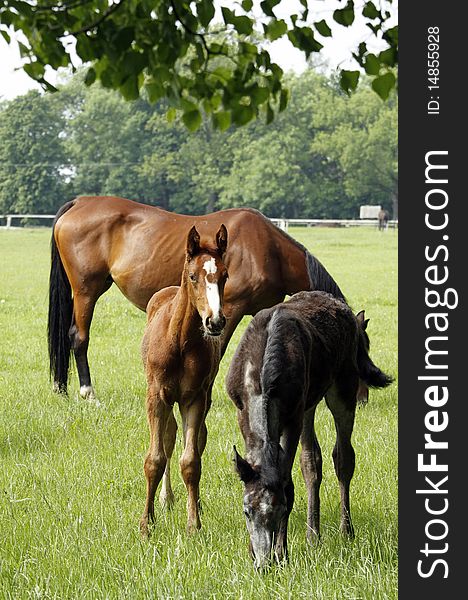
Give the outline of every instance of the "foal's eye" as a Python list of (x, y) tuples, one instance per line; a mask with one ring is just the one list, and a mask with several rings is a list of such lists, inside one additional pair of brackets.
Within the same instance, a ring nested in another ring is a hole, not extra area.
[(197, 278), (195, 274), (189, 274), (189, 277), (192, 282), (196, 282), (197, 280)]

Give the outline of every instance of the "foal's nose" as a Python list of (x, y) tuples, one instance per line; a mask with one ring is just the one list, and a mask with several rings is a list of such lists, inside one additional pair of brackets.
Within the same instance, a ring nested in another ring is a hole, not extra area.
[(210, 317), (206, 317), (205, 322), (205, 327), (211, 334), (216, 335), (220, 334), (224, 328), (226, 323), (226, 317), (221, 313), (214, 317), (215, 316)]

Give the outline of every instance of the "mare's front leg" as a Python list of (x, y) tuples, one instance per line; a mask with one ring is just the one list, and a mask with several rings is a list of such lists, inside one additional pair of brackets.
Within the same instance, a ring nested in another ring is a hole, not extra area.
[(335, 446), (333, 452), (333, 458), (336, 474), (339, 481), (341, 505), (341, 516), (340, 531), (350, 537), (354, 537), (354, 531), (352, 523), (350, 508), (349, 490), (355, 467), (355, 453), (351, 443), (351, 436), (353, 431), (358, 383), (357, 377), (355, 382), (347, 382), (343, 389), (339, 389), (337, 385), (333, 386), (326, 395), (326, 402), (333, 415), (337, 434)]
[(177, 429), (177, 423), (172, 410), (167, 420), (166, 429), (164, 437), (164, 448), (167, 461), (163, 476), (161, 491), (159, 497), (160, 504), (164, 507), (168, 508), (172, 508), (174, 501), (174, 495), (172, 490), (170, 472), (171, 459), (175, 445)]
[(322, 479), (322, 459), (321, 450), (315, 432), (314, 426), (315, 410), (315, 406), (306, 412), (304, 416), (303, 429), (301, 436), (301, 443), (302, 447), (300, 459), (301, 470), (306, 486), (308, 497), (307, 524), (307, 540), (311, 543), (319, 540), (320, 536), (320, 487)]
[(190, 533), (200, 529), (201, 525), (199, 514), (199, 485), (201, 474), (201, 454), (199, 444), (200, 432), (204, 423), (206, 411), (206, 399), (204, 394), (202, 397), (186, 397), (181, 401), (180, 406), (184, 432), (185, 446), (184, 451), (179, 462), (182, 476), (188, 493), (187, 508), (188, 516), (187, 529)]
[(145, 508), (140, 521), (140, 528), (142, 535), (149, 536), (148, 525), (150, 519), (154, 523), (154, 500), (156, 491), (165, 469), (167, 461), (164, 446), (164, 434), (166, 430), (167, 422), (172, 411), (172, 407), (164, 402), (159, 390), (153, 384), (148, 388), (147, 399), (147, 414), (150, 433), (150, 446), (144, 464), (144, 470), (147, 484), (146, 501)]
[[(288, 559), (287, 542), (287, 532), (289, 516), (292, 510), (294, 502), (294, 485), (292, 479), (291, 473), (300, 435), (301, 427), (297, 424), (284, 429), (280, 440), (280, 444), (283, 451), (281, 458), (281, 469), (286, 479), (286, 484), (284, 490), (286, 498), (287, 509), (286, 513), (281, 521), (275, 546), (275, 557), (278, 562)], [(302, 421), (302, 417), (298, 417), (298, 424)]]

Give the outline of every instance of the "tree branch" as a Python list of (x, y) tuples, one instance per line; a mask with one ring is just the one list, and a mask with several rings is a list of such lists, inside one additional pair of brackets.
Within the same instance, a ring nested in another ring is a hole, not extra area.
[(101, 17), (91, 24), (83, 27), (75, 31), (70, 32), (66, 35), (75, 36), (86, 33), (97, 27), (124, 4), (125, 0), (121, 0), (119, 4), (113, 4), (108, 10), (103, 13)]

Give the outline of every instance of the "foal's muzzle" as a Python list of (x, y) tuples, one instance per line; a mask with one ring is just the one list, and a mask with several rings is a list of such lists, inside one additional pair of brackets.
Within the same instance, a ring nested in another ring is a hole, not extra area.
[(220, 314), (216, 318), (212, 317), (206, 317), (204, 325), (205, 325), (205, 329), (208, 335), (213, 336), (219, 336), (223, 331), (226, 324), (226, 319), (224, 315)]

